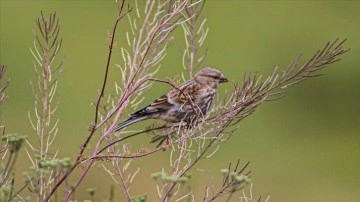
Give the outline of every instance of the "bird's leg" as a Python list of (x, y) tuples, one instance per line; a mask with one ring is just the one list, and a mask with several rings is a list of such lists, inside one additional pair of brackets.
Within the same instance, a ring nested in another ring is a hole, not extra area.
[(157, 148), (161, 146), (167, 137), (167, 135), (163, 136), (165, 135), (160, 135), (153, 137), (151, 141), (149, 142), (152, 143), (158, 142), (157, 146), (155, 147)]
[(189, 130), (194, 129), (192, 128), (196, 127), (199, 122), (199, 117), (195, 115), (196, 116), (194, 116), (190, 118), (185, 121), (183, 121), (187, 124), (183, 126), (185, 128), (183, 129)]
[(170, 134), (165, 137), (167, 145), (166, 143), (166, 145), (170, 146), (170, 144), (171, 146), (173, 142), (172, 141), (172, 135)]
[(173, 130), (169, 132), (169, 133), (161, 135), (158, 135), (152, 138), (152, 141), (151, 139), (150, 143), (154, 143), (159, 141), (159, 142), (156, 147), (157, 147), (157, 148), (163, 144), (166, 139), (166, 142), (165, 147), (166, 145), (170, 145), (174, 142), (172, 142), (172, 138), (174, 137), (174, 133), (177, 131)]

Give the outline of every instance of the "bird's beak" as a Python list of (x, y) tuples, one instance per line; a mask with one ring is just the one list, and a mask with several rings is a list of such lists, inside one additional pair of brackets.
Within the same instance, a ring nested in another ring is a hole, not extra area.
[(223, 83), (228, 82), (228, 79), (226, 77), (222, 76), (220, 79), (220, 82), (218, 83)]

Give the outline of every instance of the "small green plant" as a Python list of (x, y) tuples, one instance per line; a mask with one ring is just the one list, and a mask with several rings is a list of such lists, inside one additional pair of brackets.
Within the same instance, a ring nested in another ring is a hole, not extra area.
[(147, 195), (138, 195), (140, 196), (136, 196), (131, 198), (131, 202), (146, 202), (147, 198)]

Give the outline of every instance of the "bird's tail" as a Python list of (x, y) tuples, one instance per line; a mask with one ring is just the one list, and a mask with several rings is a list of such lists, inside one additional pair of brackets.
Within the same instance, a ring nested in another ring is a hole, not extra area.
[(114, 130), (116, 132), (122, 129), (139, 121), (141, 121), (149, 118), (145, 116), (133, 116), (128, 119), (122, 122), (115, 127)]

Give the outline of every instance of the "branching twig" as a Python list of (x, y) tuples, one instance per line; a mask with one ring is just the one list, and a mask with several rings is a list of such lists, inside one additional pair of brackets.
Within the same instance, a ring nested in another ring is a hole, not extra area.
[(34, 59), (33, 63), (36, 76), (36, 84), (35, 86), (31, 80), (30, 83), (34, 98), (34, 118), (29, 116), (30, 121), (38, 137), (40, 144), (38, 149), (30, 145), (34, 152), (39, 154), (39, 157), (34, 157), (31, 160), (36, 162), (35, 166), (36, 166), (37, 177), (32, 180), (39, 181), (35, 183), (29, 183), (32, 185), (32, 189), (36, 192), (39, 198), (38, 200), (44, 200), (50, 187), (50, 183), (54, 180), (52, 175), (47, 175), (45, 170), (49, 170), (50, 174), (57, 171), (42, 166), (43, 163), (56, 158), (56, 153), (53, 155), (49, 155), (51, 146), (57, 134), (57, 130), (58, 120), (52, 123), (53, 114), (57, 111), (59, 104), (59, 98), (55, 104), (53, 104), (53, 99), (56, 94), (57, 84), (62, 70), (63, 60), (59, 64), (55, 64), (58, 55), (62, 44), (62, 39), (59, 37), (60, 27), (59, 19), (57, 18), (56, 13), (50, 14), (47, 20), (41, 11), (41, 15), (37, 20), (37, 31), (33, 30), (34, 36), (34, 46), (30, 50)]
[[(4, 103), (4, 102), (7, 98), (7, 96), (4, 92), (8, 85), (9, 85), (9, 81), (5, 82), (1, 87), (0, 85), (0, 105)], [(1, 63), (0, 68), (0, 80), (2, 79), (6, 71), (6, 65), (2, 65)]]

